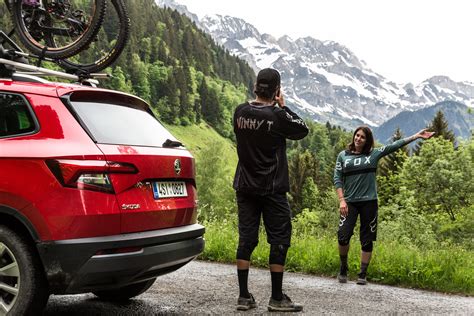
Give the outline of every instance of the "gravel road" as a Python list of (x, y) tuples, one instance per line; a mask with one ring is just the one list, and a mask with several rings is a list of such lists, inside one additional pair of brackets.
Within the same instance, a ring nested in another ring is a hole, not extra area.
[[(181, 315), (212, 314), (221, 315), (238, 314), (235, 308), (238, 292), (236, 272), (233, 265), (219, 264), (200, 261), (194, 261), (175, 272), (158, 278), (153, 287), (145, 293), (125, 304), (115, 304), (100, 301), (91, 294), (68, 296), (51, 296), (44, 315), (157, 315)], [(338, 284), (335, 279), (318, 277), (295, 273), (284, 273), (284, 290), (295, 301), (304, 305), (304, 310), (301, 314), (309, 315), (332, 314), (367, 314), (376, 315), (385, 314), (474, 315), (474, 298), (372, 284), (360, 286), (352, 282), (345, 284)], [(239, 314), (256, 315), (267, 314), (267, 305), (271, 288), (269, 271), (262, 269), (252, 269), (249, 278), (249, 288), (256, 298), (258, 306), (256, 309)]]

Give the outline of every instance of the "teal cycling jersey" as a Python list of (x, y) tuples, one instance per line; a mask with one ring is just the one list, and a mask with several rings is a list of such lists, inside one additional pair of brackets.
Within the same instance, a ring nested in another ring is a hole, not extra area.
[(353, 202), (375, 200), (377, 199), (376, 176), (376, 170), (378, 162), (381, 158), (396, 151), (403, 146), (409, 143), (411, 139), (407, 138), (396, 141), (389, 145), (374, 149), (368, 154), (354, 154), (347, 150), (340, 152), (337, 158), (334, 173), (334, 184), (336, 189), (343, 188), (344, 197), (347, 202)]

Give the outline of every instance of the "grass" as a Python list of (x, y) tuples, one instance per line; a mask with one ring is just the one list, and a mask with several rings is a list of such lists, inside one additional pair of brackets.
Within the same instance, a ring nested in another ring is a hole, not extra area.
[(185, 146), (193, 155), (196, 159), (198, 165), (201, 151), (205, 148), (211, 146), (215, 146), (216, 142), (221, 147), (223, 151), (222, 153), (230, 166), (237, 166), (237, 156), (235, 147), (231, 141), (220, 136), (215, 130), (205, 123), (201, 123), (198, 125), (183, 126), (169, 125), (165, 124), (165, 126), (176, 138), (182, 142)]
[[(369, 268), (369, 281), (385, 284), (451, 293), (459, 293), (474, 296), (474, 253), (459, 248), (437, 249), (418, 249), (390, 241), (376, 243), (372, 262)], [(288, 253), (286, 270), (332, 277), (336, 276), (339, 266), (336, 237), (294, 236)], [(235, 262), (235, 253), (238, 240), (237, 231), (235, 220), (226, 220), (219, 222), (206, 222), (206, 248), (200, 259), (229, 263)], [(268, 267), (268, 258), (269, 248), (263, 230), (260, 234), (260, 242), (252, 256), (252, 265), (262, 267)], [(360, 248), (357, 239), (353, 238), (349, 255), (350, 278), (354, 279), (359, 268)]]

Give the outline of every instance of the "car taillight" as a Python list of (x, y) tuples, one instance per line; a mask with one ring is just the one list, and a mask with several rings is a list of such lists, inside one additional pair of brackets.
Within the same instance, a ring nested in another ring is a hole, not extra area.
[(81, 174), (76, 182), (78, 189), (93, 190), (108, 192), (113, 193), (113, 187), (109, 179), (108, 174), (102, 173), (104, 174), (93, 173), (88, 174)]
[(80, 189), (98, 191), (110, 193), (115, 193), (108, 174), (115, 173), (137, 173), (138, 171), (136, 167), (132, 164), (116, 162), (96, 160), (68, 160), (64, 159), (56, 160), (51, 159), (46, 161), (46, 164), (58, 180), (63, 186)]

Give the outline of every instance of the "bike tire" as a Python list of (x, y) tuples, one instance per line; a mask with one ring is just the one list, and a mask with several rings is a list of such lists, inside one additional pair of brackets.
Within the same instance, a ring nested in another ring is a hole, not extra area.
[(112, 41), (114, 43), (104, 55), (100, 56), (95, 60), (87, 62), (82, 62), (80, 61), (76, 62), (70, 59), (57, 60), (56, 63), (68, 72), (77, 73), (92, 73), (101, 71), (112, 64), (119, 58), (127, 43), (130, 35), (130, 18), (123, 0), (110, 0), (117, 16), (119, 26), (117, 34)]
[[(27, 16), (23, 9), (24, 0), (14, 0), (11, 6), (12, 21), (19, 38), (27, 50), (36, 55), (42, 56), (54, 59), (68, 58), (77, 54), (89, 45), (94, 39), (99, 31), (104, 18), (106, 6), (106, 0), (93, 0), (94, 7), (92, 9), (92, 14), (86, 29), (75, 39), (70, 43), (64, 46), (52, 45), (50, 44), (54, 41), (51, 34), (47, 35), (43, 35), (43, 39), (46, 44), (42, 43), (41, 40), (38, 40), (30, 33), (30, 29), (26, 23)], [(39, 31), (33, 27), (31, 31)]]

